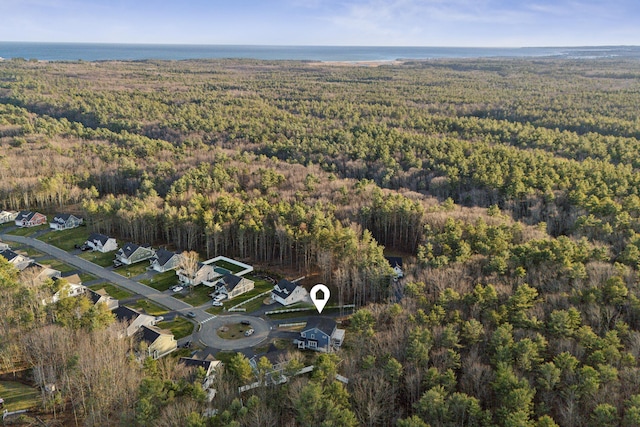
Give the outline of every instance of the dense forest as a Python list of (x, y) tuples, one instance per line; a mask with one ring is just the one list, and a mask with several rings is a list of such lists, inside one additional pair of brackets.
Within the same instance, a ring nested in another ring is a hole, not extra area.
[[(80, 212), (93, 229), (128, 239), (199, 251), (203, 256), (228, 255), (271, 268), (317, 275), (339, 293), (340, 302), (357, 304), (342, 351), (318, 359), (313, 376), (238, 396), (233, 386), (247, 381), (243, 359), (229, 364), (219, 387), (220, 414), (207, 420), (197, 410), (202, 400), (196, 387), (177, 378), (166, 362), (133, 367), (125, 385), (97, 374), (77, 360), (70, 366), (73, 350), (46, 348), (53, 333), (89, 346), (115, 333), (104, 315), (84, 310), (87, 321), (66, 321), (29, 303), (38, 291), (0, 264), (0, 288), (5, 316), (0, 324), (0, 362), (3, 368), (37, 364), (37, 350), (59, 354), (60, 375), (68, 375), (65, 391), (48, 409), (66, 408), (87, 424), (174, 425), (171, 420), (188, 420), (191, 426), (243, 426), (316, 425), (335, 426), (640, 426), (640, 113), (640, 63), (629, 60), (578, 60), (542, 58), (414, 61), (377, 66), (239, 60), (52, 63), (16, 60), (0, 62), (0, 208)], [(407, 274), (401, 299), (392, 289), (391, 272), (384, 254), (403, 255)], [(126, 363), (126, 344), (109, 349), (114, 365)], [(336, 369), (351, 380), (347, 386), (332, 380)], [(105, 392), (114, 388), (122, 391), (121, 397)]]

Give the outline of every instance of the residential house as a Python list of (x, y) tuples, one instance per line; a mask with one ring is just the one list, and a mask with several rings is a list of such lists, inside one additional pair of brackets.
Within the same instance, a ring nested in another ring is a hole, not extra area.
[(0, 252), (10, 249), (9, 245), (5, 243), (3, 243), (0, 239)]
[(39, 284), (43, 282), (48, 279), (53, 279), (61, 277), (61, 271), (52, 268), (48, 266), (45, 266), (35, 262), (32, 262), (20, 272), (20, 276), (22, 280), (30, 280), (34, 284), (38, 283)]
[(142, 326), (155, 326), (156, 322), (156, 317), (141, 313), (135, 310), (125, 306), (120, 306), (113, 311), (118, 321), (123, 322), (127, 324), (127, 336), (131, 336), (137, 332)]
[(154, 326), (148, 325), (143, 325), (140, 327), (141, 335), (141, 341), (146, 343), (145, 355), (154, 359), (158, 359), (176, 350), (177, 348), (177, 342), (173, 334), (169, 331), (162, 330)]
[(178, 275), (180, 282), (186, 285), (191, 285), (196, 286), (202, 284), (206, 282), (208, 283), (221, 276), (215, 269), (216, 268), (214, 264), (199, 263), (198, 266), (199, 267), (194, 277), (192, 278), (187, 275), (183, 269), (177, 270), (176, 274)]
[(2, 210), (4, 211), (0, 211), (0, 224), (6, 223), (14, 221), (17, 218), (18, 212), (12, 211), (6, 211)]
[(117, 243), (115, 239), (99, 233), (92, 233), (89, 237), (85, 244), (94, 251), (98, 251), (104, 253), (116, 250), (117, 248)]
[[(279, 384), (285, 382), (286, 378), (284, 372), (290, 360), (291, 355), (288, 350), (278, 350), (273, 343), (269, 347), (266, 353), (256, 355), (249, 359), (249, 363), (253, 369), (255, 374), (259, 378), (264, 374), (264, 381), (268, 384)], [(258, 363), (262, 357), (266, 358), (270, 365), (268, 368), (267, 372), (259, 372)]]
[(309, 295), (306, 289), (302, 286), (282, 278), (274, 287), (272, 294), (272, 299), (285, 306), (291, 305), (303, 301), (309, 301)]
[(83, 219), (76, 216), (72, 214), (57, 214), (49, 224), (51, 229), (58, 230), (64, 230), (78, 227), (83, 223)]
[(230, 299), (254, 289), (255, 283), (250, 280), (243, 277), (237, 276), (233, 274), (226, 274), (220, 279), (219, 279), (216, 285), (218, 291), (227, 294), (227, 298)]
[(80, 277), (76, 274), (70, 276), (64, 277), (54, 277), (53, 279), (57, 282), (63, 280), (66, 282), (63, 287), (58, 290), (50, 297), (42, 300), (42, 304), (45, 305), (58, 302), (62, 297), (73, 297), (85, 294), (87, 289), (84, 285), (83, 287)]
[(14, 265), (17, 269), (21, 271), (28, 267), (34, 260), (28, 257), (19, 254), (10, 249), (6, 249), (0, 252), (0, 256), (4, 257), (10, 264)]
[(118, 251), (115, 258), (114, 263), (117, 266), (122, 264), (129, 265), (149, 259), (153, 257), (155, 253), (153, 249), (149, 246), (140, 246), (134, 243), (129, 242), (122, 246)]
[(390, 266), (393, 268), (396, 280), (400, 278), (404, 277), (404, 272), (402, 268), (403, 264), (402, 258), (400, 257), (385, 257), (387, 260)]
[(156, 271), (161, 272), (165, 272), (174, 269), (178, 268), (181, 259), (181, 255), (164, 249), (158, 249), (155, 254), (150, 260), (152, 268)]
[(200, 358), (197, 354), (191, 357), (181, 357), (178, 362), (188, 368), (194, 373), (198, 368), (202, 368), (205, 373), (202, 383), (202, 387), (207, 393), (209, 402), (212, 401), (217, 391), (213, 389), (216, 372), (223, 363), (216, 359), (210, 354), (204, 358)]
[(341, 346), (344, 339), (345, 330), (337, 328), (335, 320), (326, 317), (314, 316), (308, 318), (307, 324), (300, 333), (300, 337), (293, 342), (297, 345), (299, 349), (309, 349), (324, 352), (331, 352)]
[(102, 303), (106, 305), (109, 310), (113, 311), (119, 307), (119, 301), (111, 296), (106, 292), (104, 288), (99, 290), (95, 291), (91, 289), (87, 289), (88, 296), (94, 305)]
[(45, 224), (47, 220), (46, 216), (42, 214), (37, 212), (26, 211), (22, 211), (17, 214), (15, 220), (15, 224), (20, 227), (33, 227), (38, 225)]

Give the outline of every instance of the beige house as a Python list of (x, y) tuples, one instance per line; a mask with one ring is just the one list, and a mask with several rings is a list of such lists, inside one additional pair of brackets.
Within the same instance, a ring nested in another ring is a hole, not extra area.
[(156, 322), (156, 317), (144, 314), (125, 306), (121, 306), (113, 311), (117, 320), (127, 324), (127, 329), (126, 336), (133, 336), (138, 330), (144, 326), (155, 326)]
[(154, 359), (160, 358), (176, 350), (177, 348), (177, 342), (175, 339), (173, 334), (169, 331), (162, 330), (154, 326), (143, 325), (141, 328), (141, 342), (146, 343), (145, 355)]
[(87, 288), (88, 296), (94, 305), (102, 303), (106, 305), (108, 309), (112, 311), (119, 307), (119, 301), (111, 296), (106, 292), (104, 288), (100, 289), (96, 291)]
[(216, 283), (217, 291), (227, 294), (228, 300), (254, 289), (254, 282), (246, 278), (231, 274), (226, 274)]

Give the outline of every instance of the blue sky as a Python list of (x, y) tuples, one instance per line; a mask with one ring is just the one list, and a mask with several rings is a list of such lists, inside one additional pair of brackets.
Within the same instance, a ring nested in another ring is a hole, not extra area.
[(640, 2), (636, 0), (530, 0), (327, 0), (49, 0), (0, 0), (0, 41), (11, 41), (222, 44), (292, 45), (377, 45), (400, 46), (476, 46), (499, 47), (601, 45), (640, 45)]

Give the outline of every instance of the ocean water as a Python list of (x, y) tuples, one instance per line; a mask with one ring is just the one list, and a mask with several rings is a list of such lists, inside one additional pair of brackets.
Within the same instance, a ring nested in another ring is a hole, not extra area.
[(141, 60), (157, 59), (168, 60), (238, 58), (269, 60), (351, 61), (390, 61), (398, 59), (471, 58), (502, 57), (559, 57), (582, 58), (629, 57), (640, 58), (640, 46), (580, 47), (477, 48), (423, 47), (371, 47), (327, 46), (258, 46), (236, 45), (186, 45), (63, 43), (0, 42), (0, 57), (5, 59), (18, 58), (57, 61)]

